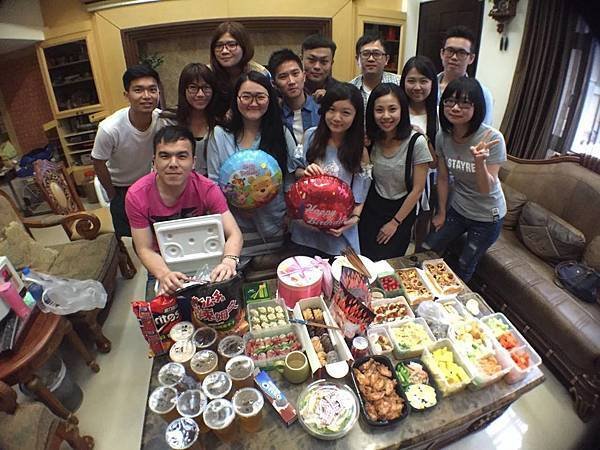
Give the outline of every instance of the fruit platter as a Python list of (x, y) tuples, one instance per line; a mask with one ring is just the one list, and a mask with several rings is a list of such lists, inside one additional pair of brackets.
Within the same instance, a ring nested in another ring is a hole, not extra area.
[(467, 371), (465, 363), (463, 359), (448, 339), (442, 339), (423, 351), (422, 360), (433, 376), (440, 392), (443, 397), (455, 394), (465, 389), (472, 380), (472, 376)]
[(377, 285), (383, 292), (385, 297), (396, 297), (402, 294), (400, 279), (394, 271), (389, 273), (385, 273), (378, 275), (377, 280)]

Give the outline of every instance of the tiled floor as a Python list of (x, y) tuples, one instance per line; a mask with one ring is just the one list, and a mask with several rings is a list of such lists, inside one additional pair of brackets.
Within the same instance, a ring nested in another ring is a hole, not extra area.
[[(126, 450), (139, 448), (148, 381), (151, 362), (146, 356), (147, 349), (129, 304), (132, 300), (144, 298), (146, 271), (140, 267), (134, 280), (119, 279), (118, 288), (109, 317), (104, 327), (105, 334), (112, 342), (112, 352), (96, 356), (102, 370), (95, 375), (65, 348), (65, 359), (74, 378), (84, 390), (83, 404), (77, 413), (82, 433), (89, 434), (95, 438), (97, 450)], [(486, 428), (453, 444), (449, 448), (453, 450), (472, 449), (492, 449), (509, 450), (520, 449), (559, 450), (591, 448), (600, 449), (600, 421), (584, 424), (575, 414), (568, 393), (545, 367), (546, 382), (518, 400), (499, 418)], [(43, 238), (50, 237), (46, 233)]]

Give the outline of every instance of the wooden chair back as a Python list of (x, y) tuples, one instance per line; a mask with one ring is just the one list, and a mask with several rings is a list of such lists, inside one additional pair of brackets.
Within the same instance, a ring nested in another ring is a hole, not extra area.
[(36, 160), (34, 163), (34, 171), (35, 179), (46, 200), (55, 214), (64, 215), (85, 210), (71, 178), (66, 171), (62, 163), (56, 163), (46, 160)]

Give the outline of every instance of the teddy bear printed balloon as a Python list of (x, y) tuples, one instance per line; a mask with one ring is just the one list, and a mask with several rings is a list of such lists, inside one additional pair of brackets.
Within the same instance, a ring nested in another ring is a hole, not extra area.
[(277, 162), (272, 156), (261, 150), (245, 150), (234, 153), (224, 162), (220, 169), (219, 184), (230, 205), (242, 209), (253, 209), (261, 207), (269, 203), (278, 193), (282, 183), (282, 172)]

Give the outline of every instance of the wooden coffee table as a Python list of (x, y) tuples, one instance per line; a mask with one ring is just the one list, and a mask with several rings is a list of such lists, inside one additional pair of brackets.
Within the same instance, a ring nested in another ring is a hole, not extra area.
[[(260, 450), (267, 448), (304, 449), (310, 450), (321, 448), (347, 450), (360, 450), (392, 447), (423, 448), (438, 448), (486, 426), (498, 417), (517, 399), (543, 382), (545, 376), (537, 367), (530, 371), (525, 379), (511, 385), (501, 381), (478, 391), (467, 390), (452, 396), (441, 399), (435, 407), (425, 412), (412, 412), (407, 419), (395, 425), (387, 427), (370, 427), (361, 416), (348, 435), (336, 441), (324, 441), (314, 438), (307, 433), (298, 422), (287, 427), (269, 404), (265, 402), (263, 425), (262, 430), (257, 433), (241, 435), (238, 441), (233, 444), (224, 444), (211, 433), (202, 436), (201, 441), (205, 448), (216, 449), (253, 449)], [(141, 447), (146, 450), (157, 450), (166, 448), (164, 437), (167, 424), (161, 418), (146, 409)], [(300, 393), (308, 383), (297, 385), (289, 384), (277, 371), (271, 371), (270, 375), (289, 400), (295, 403)], [(390, 262), (394, 268), (410, 267), (425, 259), (437, 258), (435, 254), (425, 253), (412, 258), (399, 258)], [(155, 359), (151, 374), (148, 393), (158, 386), (157, 374), (160, 367), (168, 361), (168, 356)], [(348, 376), (342, 381), (349, 385), (353, 384)]]

